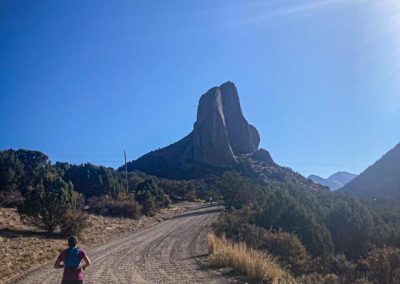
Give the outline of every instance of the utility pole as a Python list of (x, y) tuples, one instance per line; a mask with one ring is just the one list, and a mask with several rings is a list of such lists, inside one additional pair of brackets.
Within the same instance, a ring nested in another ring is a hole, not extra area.
[(128, 181), (128, 177), (127, 166), (126, 151), (124, 150), (125, 165), (125, 169), (126, 185), (126, 191), (127, 195), (129, 194)]

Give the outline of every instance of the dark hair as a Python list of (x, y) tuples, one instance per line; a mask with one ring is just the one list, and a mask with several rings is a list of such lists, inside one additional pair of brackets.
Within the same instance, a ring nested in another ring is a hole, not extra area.
[(78, 241), (77, 237), (73, 236), (72, 236), (68, 238), (68, 246), (71, 248), (75, 247), (77, 245)]

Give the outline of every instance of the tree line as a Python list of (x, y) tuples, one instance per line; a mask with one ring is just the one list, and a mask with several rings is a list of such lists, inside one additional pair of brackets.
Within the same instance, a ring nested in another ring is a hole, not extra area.
[(133, 218), (138, 218), (144, 214), (152, 217), (161, 208), (168, 207), (173, 200), (194, 200), (203, 194), (207, 194), (202, 186), (195, 182), (161, 179), (138, 172), (128, 172), (128, 188), (126, 188), (125, 174), (108, 167), (94, 165), (89, 163), (77, 165), (61, 162), (51, 163), (47, 155), (40, 151), (22, 150), (0, 150), (0, 206), (18, 207), (18, 211), (25, 220), (39, 228), (52, 232), (58, 228), (65, 229), (70, 232), (78, 221), (84, 221), (81, 211), (109, 216)]
[(21, 216), (34, 225), (50, 232), (59, 229), (62, 234), (70, 234), (81, 230), (86, 220), (82, 211), (115, 217), (138, 218), (144, 214), (150, 216), (154, 215), (158, 209), (169, 206), (172, 201), (206, 199), (212, 196), (214, 200), (223, 199), (227, 210), (213, 226), (217, 235), (223, 235), (234, 241), (243, 241), (253, 248), (264, 250), (276, 256), (283, 266), (299, 279), (299, 283), (329, 283), (327, 279), (335, 279), (341, 283), (368, 283), (363, 281), (371, 281), (375, 283), (400, 283), (398, 263), (400, 259), (400, 219), (399, 200), (359, 200), (350, 196), (323, 190), (312, 190), (308, 185), (288, 179), (276, 179), (267, 184), (246, 173), (229, 172), (219, 175), (212, 175), (196, 180), (172, 180), (159, 178), (140, 172), (133, 171), (128, 173), (128, 189), (126, 189), (124, 173), (107, 167), (93, 165), (88, 163), (79, 165), (59, 162), (52, 164), (46, 155), (38, 151), (22, 150), (0, 150), (0, 206), (17, 206)]

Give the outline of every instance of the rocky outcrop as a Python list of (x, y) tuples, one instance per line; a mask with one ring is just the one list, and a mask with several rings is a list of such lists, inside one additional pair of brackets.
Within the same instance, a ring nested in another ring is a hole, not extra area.
[(226, 126), (226, 119), (224, 113), (224, 108), (222, 99), (221, 88), (213, 88), (206, 93), (200, 99), (197, 115), (197, 120), (194, 125), (194, 129), (192, 133), (192, 142), (191, 149), (187, 158), (210, 165), (220, 167), (225, 167), (230, 166), (236, 163), (236, 159), (231, 145), (230, 140)]
[(173, 178), (179, 178), (191, 176), (208, 168), (218, 169), (219, 168), (231, 168), (237, 165), (237, 156), (243, 154), (255, 154), (258, 150), (260, 141), (260, 137), (256, 128), (249, 124), (243, 115), (237, 90), (235, 86), (232, 82), (227, 82), (222, 85), (211, 89), (200, 98), (197, 114), (197, 119), (194, 125), (193, 131), (183, 139), (169, 146), (159, 150), (151, 152), (128, 164), (129, 170), (136, 169), (141, 170), (155, 175)]
[(267, 150), (260, 148), (262, 149), (260, 149), (252, 155), (252, 158), (255, 160), (263, 162), (267, 164), (274, 164), (274, 162), (270, 154)]
[(230, 82), (227, 82), (220, 87), (220, 91), (223, 109), (223, 114), (225, 118), (225, 124), (231, 146), (235, 154), (241, 154), (252, 153), (258, 150), (260, 141), (260, 137), (256, 128), (249, 124), (242, 113), (238, 93), (234, 84)]
[(212, 166), (223, 167), (231, 166), (237, 163), (236, 155), (255, 152), (258, 148), (260, 140), (257, 130), (247, 122), (243, 115), (240, 105), (239, 97), (235, 86), (232, 82), (228, 82), (218, 87), (212, 88), (205, 94), (200, 99), (197, 116), (197, 120), (194, 126), (192, 144), (192, 151), (184, 158), (189, 158)]

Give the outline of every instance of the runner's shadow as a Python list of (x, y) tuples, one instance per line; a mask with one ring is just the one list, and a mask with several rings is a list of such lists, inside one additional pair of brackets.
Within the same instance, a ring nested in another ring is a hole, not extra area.
[(0, 229), (0, 236), (6, 238), (12, 238), (25, 237), (23, 238), (34, 237), (46, 238), (57, 239), (63, 239), (61, 236), (56, 233), (52, 233), (41, 231), (25, 230), (17, 230), (6, 228), (2, 228), (4, 229)]

